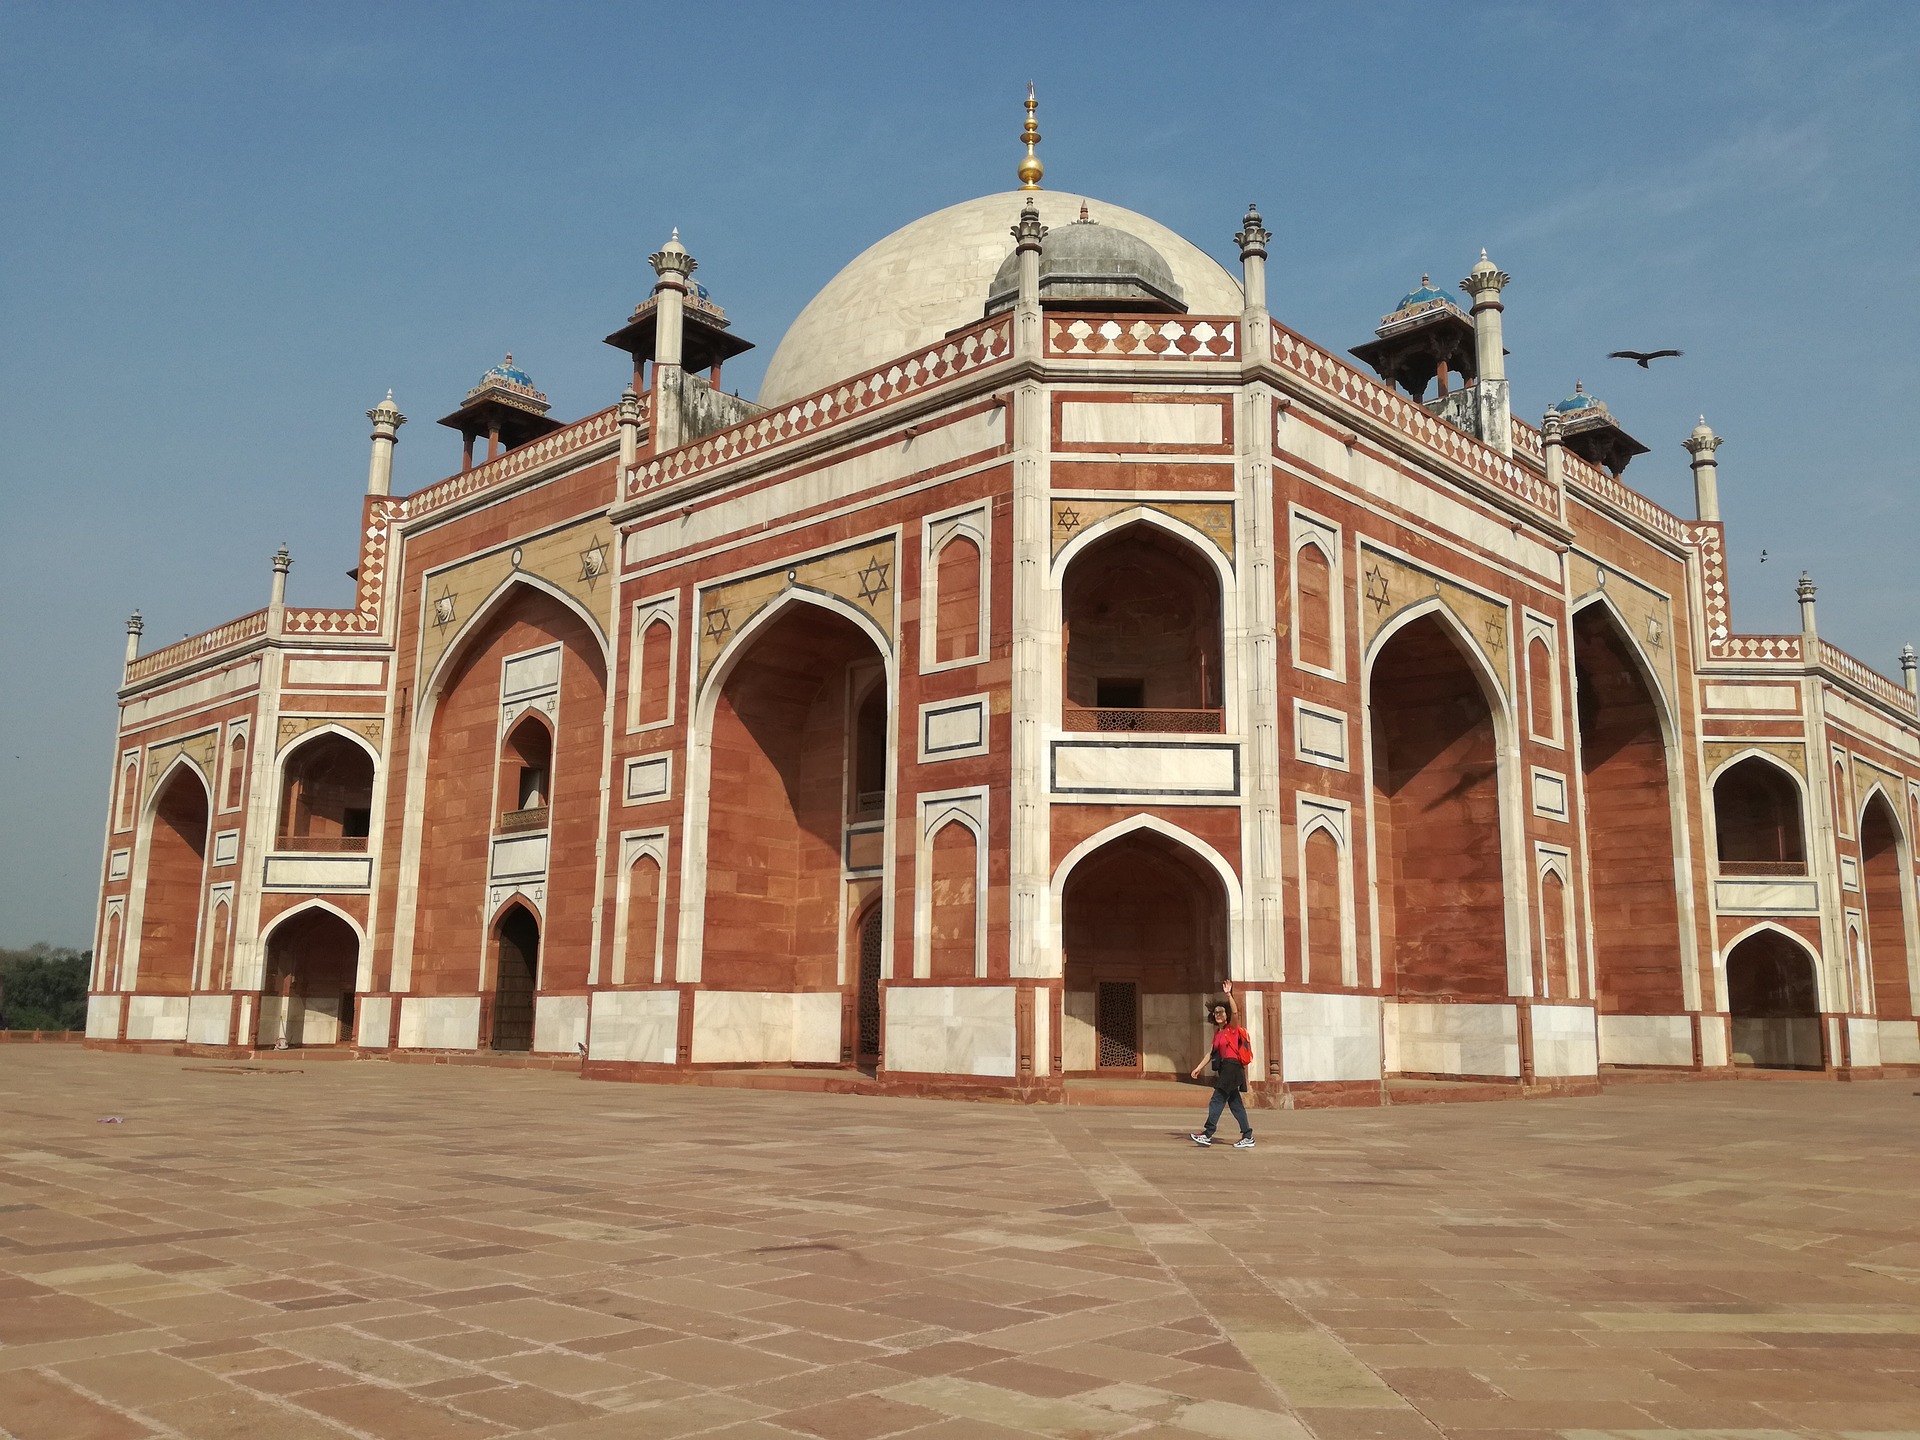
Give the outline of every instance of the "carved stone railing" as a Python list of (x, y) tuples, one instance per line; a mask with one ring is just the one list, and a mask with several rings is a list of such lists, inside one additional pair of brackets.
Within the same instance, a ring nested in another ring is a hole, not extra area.
[(1273, 351), (1276, 364), (1318, 391), (1393, 428), (1555, 521), (1563, 516), (1562, 499), (1542, 476), (1452, 425), (1433, 416), (1423, 406), (1366, 375), (1277, 323), (1273, 324)]
[(1132, 360), (1231, 360), (1239, 357), (1239, 320), (1231, 316), (1149, 316), (1121, 314), (1047, 318), (1045, 333), (1045, 354), (1050, 358), (1124, 358)]
[(268, 611), (262, 609), (139, 657), (127, 667), (128, 683), (141, 681), (193, 662), (220, 651), (238, 646), (265, 633)]
[(504, 812), (500, 818), (499, 831), (507, 833), (543, 830), (549, 825), (550, 807), (538, 806)]
[(311, 835), (281, 835), (276, 840), (274, 848), (277, 852), (295, 852), (341, 854), (365, 854), (369, 847), (369, 838), (365, 836)]
[(352, 610), (328, 609), (292, 611), (286, 612), (284, 630), (288, 634), (349, 635), (370, 633), (378, 629), (378, 614)]
[(1714, 647), (1715, 658), (1735, 660), (1799, 663), (1803, 660), (1802, 636), (1796, 635), (1731, 635)]
[(1717, 862), (1718, 873), (1725, 877), (1798, 877), (1807, 875), (1807, 864), (1803, 861), (1722, 861)]
[(1083, 707), (1070, 704), (1064, 708), (1062, 729), (1067, 732), (1193, 734), (1224, 734), (1224, 712), (1219, 709), (1167, 709)]
[(910, 355), (767, 412), (632, 467), (623, 486), (628, 497), (644, 494), (703, 472), (829, 428), (896, 399), (923, 391), (1008, 357), (1011, 353), (1011, 320), (1003, 315), (948, 337)]
[[(1563, 446), (1562, 450), (1563, 476), (1567, 483), (1621, 510), (1649, 528), (1681, 545), (1691, 544), (1687, 522)], [(1540, 432), (1532, 426), (1516, 419), (1511, 426), (1514, 450), (1544, 467), (1544, 444)]]
[(618, 430), (617, 407), (611, 407), (514, 449), (485, 463), (424, 488), (400, 501), (393, 518), (412, 521), (488, 488), (614, 437)]
[(1915, 697), (1902, 685), (1872, 669), (1854, 657), (1822, 639), (1818, 643), (1818, 665), (1848, 681), (1882, 701), (1908, 714), (1916, 714)]

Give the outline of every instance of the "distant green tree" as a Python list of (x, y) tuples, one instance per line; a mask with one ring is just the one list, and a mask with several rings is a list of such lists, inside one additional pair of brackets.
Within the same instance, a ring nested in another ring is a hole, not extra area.
[(0, 1028), (19, 1030), (79, 1030), (84, 1028), (92, 952), (36, 944), (25, 950), (0, 950)]

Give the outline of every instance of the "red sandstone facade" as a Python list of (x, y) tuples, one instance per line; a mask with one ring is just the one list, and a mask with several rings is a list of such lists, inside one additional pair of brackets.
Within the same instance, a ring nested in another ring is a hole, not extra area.
[[(1423, 287), (1382, 326), (1374, 379), (1269, 318), (1260, 217), (1247, 217), (1238, 279), (1151, 223), (1112, 208), (1076, 222), (1048, 192), (974, 201), (882, 241), (935, 276), (895, 308), (934, 312), (964, 249), (960, 212), (1015, 227), (999, 275), (960, 294), (929, 337), (815, 302), (782, 347), (759, 406), (723, 394), (718, 368), (741, 348), (675, 240), (653, 258), (660, 283), (611, 342), (632, 356), (635, 388), (609, 409), (561, 426), (521, 371), (499, 366), (454, 414), (469, 468), (405, 497), (388, 493), (399, 411), (379, 406), (353, 608), (287, 609), (282, 556), (267, 610), (127, 661), (87, 1034), (96, 1045), (349, 1047), (368, 1056), (527, 1054), (599, 1077), (684, 1079), (761, 1067), (837, 1074), (849, 1085), (1060, 1099), (1077, 1079), (1183, 1074), (1204, 1050), (1201, 1000), (1231, 975), (1255, 1041), (1257, 1087), (1275, 1103), (1375, 1103), (1395, 1078), (1471, 1079), (1537, 1091), (1590, 1089), (1610, 1069), (1918, 1068), (1920, 733), (1914, 695), (1817, 638), (1809, 585), (1801, 636), (1732, 635), (1710, 431), (1691, 437), (1703, 519), (1667, 514), (1604, 469), (1640, 448), (1579, 395), (1537, 431), (1507, 414), (1497, 271), (1482, 258), (1462, 306)], [(895, 273), (862, 257), (822, 301)], [(898, 335), (878, 364), (836, 361)]]

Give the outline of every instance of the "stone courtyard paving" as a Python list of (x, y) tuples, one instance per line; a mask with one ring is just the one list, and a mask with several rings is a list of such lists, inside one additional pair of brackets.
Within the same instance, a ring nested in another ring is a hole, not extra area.
[(1598, 1099), (1257, 1114), (1259, 1149), (1200, 1151), (1182, 1139), (1181, 1112), (1068, 1109), (602, 1084), (542, 1072), (292, 1059), (265, 1067), (18, 1045), (0, 1054), (0, 1429), (25, 1440), (197, 1437), (725, 1437), (730, 1440), (1010, 1437), (1410, 1437), (1418, 1435), (1920, 1435), (1920, 1083), (1710, 1083), (1621, 1085)]

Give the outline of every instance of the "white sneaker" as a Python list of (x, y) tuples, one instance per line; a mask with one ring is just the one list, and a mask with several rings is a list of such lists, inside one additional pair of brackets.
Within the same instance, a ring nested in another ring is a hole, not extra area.
[(1189, 1137), (1192, 1142), (1200, 1146), (1210, 1146), (1213, 1142), (1212, 1137), (1201, 1133), (1192, 1133)]
[(1251, 1135), (1243, 1137), (1236, 1141), (1233, 1148), (1254, 1148), (1255, 1142), (1253, 1137)]

